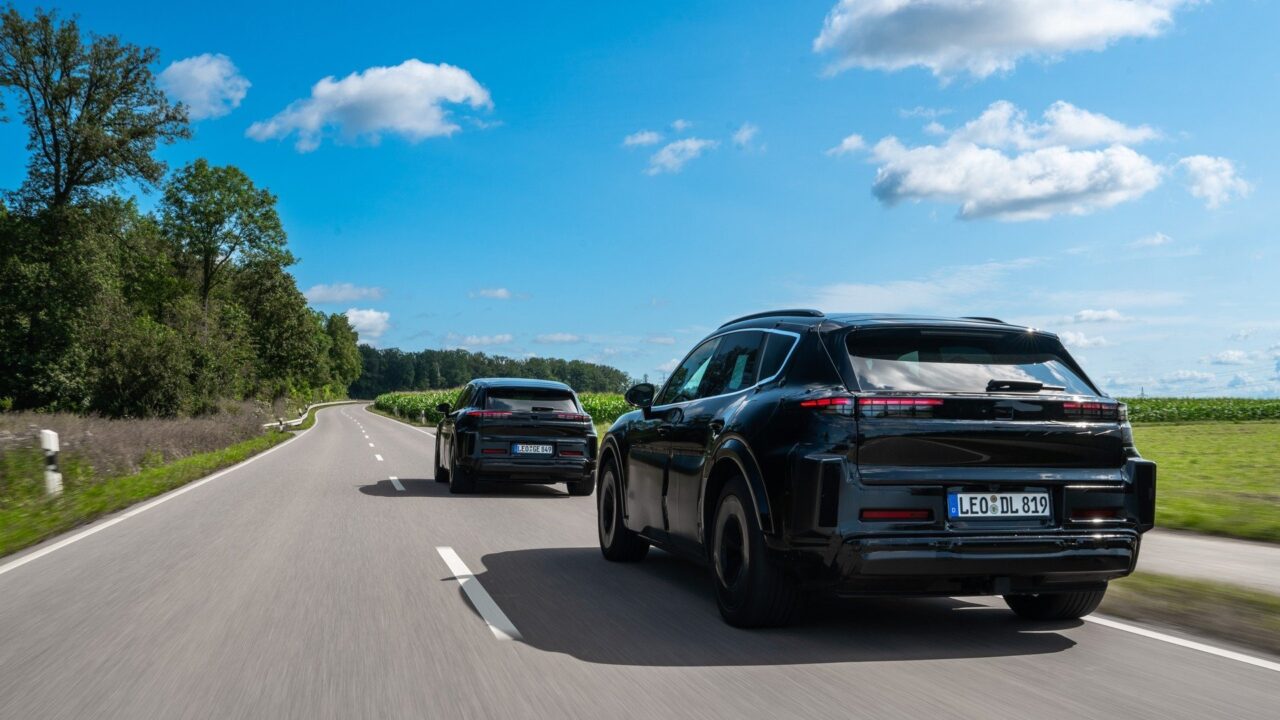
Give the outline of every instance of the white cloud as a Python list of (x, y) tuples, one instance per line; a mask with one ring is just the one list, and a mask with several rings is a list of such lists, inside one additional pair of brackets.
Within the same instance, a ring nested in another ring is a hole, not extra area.
[(566, 344), (577, 343), (581, 341), (580, 336), (574, 334), (562, 332), (558, 333), (540, 334), (535, 337), (534, 342), (542, 344)]
[(1157, 232), (1138, 239), (1130, 244), (1134, 247), (1146, 248), (1163, 246), (1172, 243), (1173, 239), (1169, 236), (1161, 232)]
[(1127, 320), (1118, 310), (1112, 309), (1101, 310), (1085, 309), (1076, 313), (1066, 321), (1076, 323), (1117, 322), (1123, 322)]
[(674, 358), (662, 363), (655, 367), (655, 370), (665, 374), (669, 374), (675, 370), (679, 365), (679, 359)]
[(899, 109), (899, 116), (903, 118), (923, 118), (933, 120), (939, 117), (949, 114), (953, 111), (949, 108), (934, 108), (922, 106), (918, 106), (908, 109)]
[(1175, 384), (1180, 385), (1185, 384), (1210, 382), (1214, 380), (1215, 376), (1211, 373), (1188, 370), (1176, 370), (1161, 377), (1160, 381), (1167, 384)]
[(858, 67), (891, 71), (920, 66), (945, 79), (964, 72), (978, 78), (1013, 69), (1020, 60), (1031, 57), (1053, 59), (1071, 51), (1100, 50), (1121, 38), (1158, 36), (1171, 25), (1174, 11), (1197, 0), (841, 0), (828, 13), (823, 28), (813, 44), (814, 51), (833, 55), (832, 72)]
[(1248, 340), (1255, 332), (1255, 330), (1251, 328), (1246, 328), (1235, 331), (1231, 334), (1228, 339), (1241, 342)]
[(357, 286), (351, 283), (338, 283), (330, 285), (317, 284), (305, 291), (304, 295), (309, 302), (316, 303), (341, 303), (367, 299), (376, 300), (381, 299), (383, 292), (382, 288)]
[(658, 345), (675, 345), (675, 338), (670, 336), (651, 336), (645, 339), (647, 343)]
[(741, 148), (749, 145), (759, 132), (759, 127), (749, 122), (745, 122), (736, 130), (732, 136), (732, 142), (737, 146)]
[(931, 135), (945, 135), (947, 131), (946, 127), (937, 121), (931, 121), (923, 128), (925, 133)]
[(1251, 191), (1251, 185), (1239, 176), (1233, 163), (1227, 158), (1196, 155), (1183, 158), (1178, 163), (1178, 167), (1184, 171), (1189, 190), (1193, 196), (1205, 201), (1206, 207), (1216, 209), (1230, 200), (1247, 196)]
[(349, 308), (345, 314), (352, 326), (357, 332), (361, 339), (372, 345), (389, 329), (390, 313), (371, 309)]
[(184, 104), (193, 120), (224, 116), (240, 105), (251, 85), (226, 55), (207, 53), (173, 62), (158, 75), (158, 85), (172, 99)]
[(649, 167), (645, 172), (650, 175), (655, 175), (663, 173), (679, 173), (686, 164), (702, 155), (704, 151), (716, 148), (720, 144), (716, 141), (699, 138), (688, 138), (669, 143), (651, 157)]
[(1249, 364), (1253, 358), (1251, 354), (1242, 350), (1223, 350), (1204, 359), (1207, 363), (1217, 365), (1242, 365)]
[(882, 283), (838, 283), (819, 287), (802, 304), (833, 312), (927, 312), (942, 315), (962, 314), (955, 309), (957, 305), (972, 297), (997, 285), (1010, 273), (1034, 265), (1037, 261), (1028, 258), (1004, 262), (993, 262), (977, 265), (942, 268), (923, 279), (886, 281)]
[(960, 203), (959, 217), (1010, 220), (1044, 219), (1059, 214), (1085, 214), (1140, 197), (1160, 185), (1165, 168), (1121, 143), (1091, 150), (1101, 144), (1148, 139), (1156, 132), (1145, 126), (1134, 128), (1059, 101), (1048, 109), (1043, 123), (1029, 123), (1022, 112), (1007, 102), (996, 102), (977, 119), (961, 127), (940, 144), (908, 147), (895, 137), (882, 138), (870, 151), (871, 160), (878, 165), (873, 194), (890, 207), (904, 200), (931, 200)]
[(447, 64), (432, 64), (410, 59), (396, 66), (371, 68), (351, 74), (340, 80), (329, 75), (312, 86), (311, 97), (295, 101), (269, 120), (252, 123), (246, 134), (259, 142), (298, 133), (296, 147), (301, 153), (317, 149), (328, 129), (336, 130), (342, 139), (352, 141), (365, 138), (376, 144), (384, 133), (399, 135), (414, 143), (430, 137), (451, 135), (461, 128), (449, 119), (444, 103), (466, 104), (475, 109), (492, 107), (490, 95), (466, 70)]
[(684, 119), (676, 119), (671, 124), (672, 129), (677, 132), (682, 132), (693, 126), (693, 123)]
[(866, 145), (864, 139), (861, 135), (855, 133), (847, 136), (837, 145), (825, 151), (829, 155), (836, 156), (849, 154), (864, 149)]
[(622, 143), (624, 147), (645, 146), (656, 144), (660, 142), (663, 138), (661, 134), (655, 131), (647, 130), (641, 130), (625, 137)]
[(1082, 349), (1108, 346), (1109, 342), (1103, 336), (1089, 336), (1083, 333), (1071, 331), (1067, 331), (1060, 334), (1061, 339), (1065, 345)]
[(505, 333), (490, 335), (461, 335), (454, 333), (450, 333), (445, 336), (445, 344), (450, 347), (468, 348), (473, 347), (482, 347), (507, 344), (511, 343), (514, 339), (512, 334)]
[(511, 291), (503, 286), (499, 288), (486, 288), (477, 290), (468, 294), (473, 298), (481, 298), (501, 300), (510, 300), (513, 296)]

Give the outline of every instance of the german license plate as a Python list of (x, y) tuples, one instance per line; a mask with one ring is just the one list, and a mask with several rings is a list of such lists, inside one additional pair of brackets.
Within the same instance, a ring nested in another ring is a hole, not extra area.
[(513, 444), (513, 453), (519, 455), (552, 455), (554, 451), (553, 446), (548, 444)]
[(1051, 513), (1049, 494), (1045, 492), (995, 493), (960, 493), (950, 493), (948, 500), (948, 516), (952, 519), (1019, 517), (1048, 517)]

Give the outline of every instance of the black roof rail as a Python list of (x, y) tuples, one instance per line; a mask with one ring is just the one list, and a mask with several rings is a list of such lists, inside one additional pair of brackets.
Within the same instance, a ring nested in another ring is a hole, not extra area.
[(1007, 323), (999, 319), (993, 317), (981, 316), (964, 316), (960, 319), (964, 319), (988, 322), (1003, 324), (1007, 324)]
[(722, 328), (740, 322), (749, 320), (772, 317), (801, 317), (822, 318), (826, 315), (817, 309), (784, 309), (761, 312), (747, 315), (739, 317), (724, 323), (719, 327)]

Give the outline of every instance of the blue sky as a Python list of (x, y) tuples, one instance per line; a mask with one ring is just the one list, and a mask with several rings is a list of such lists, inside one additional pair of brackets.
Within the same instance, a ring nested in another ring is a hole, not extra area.
[[(814, 306), (827, 310), (991, 315), (1059, 332), (1105, 389), (1124, 394), (1278, 394), (1280, 271), (1275, 212), (1280, 156), (1273, 129), (1280, 111), (1280, 51), (1267, 28), (1280, 27), (1276, 3), (1172, 0), (981, 0), (799, 0), (781, 3), (657, 1), (645, 3), (309, 3), (305, 8), (261, 2), (178, 5), (170, 2), (62, 3), (89, 30), (159, 48), (166, 87), (196, 110), (195, 139), (161, 151), (171, 166), (199, 157), (239, 166), (278, 195), (300, 283), (320, 310), (352, 312), (367, 340), (386, 348), (460, 347), (513, 356), (532, 354), (597, 360), (655, 378), (710, 328), (735, 315), (778, 306)], [(0, 187), (19, 184), (25, 159), (23, 129), (0, 125)]]

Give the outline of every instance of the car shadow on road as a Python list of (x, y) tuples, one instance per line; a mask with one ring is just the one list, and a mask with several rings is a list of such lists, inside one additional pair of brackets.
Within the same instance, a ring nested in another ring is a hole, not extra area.
[(742, 631), (724, 624), (719, 616), (705, 568), (655, 550), (639, 564), (617, 564), (604, 561), (597, 547), (518, 550), (485, 555), (479, 580), (518, 629), (527, 645), (594, 663), (647, 666), (737, 666), (1005, 657), (1061, 652), (1076, 643), (1053, 630), (1080, 625), (1079, 621), (1051, 626), (1027, 624), (1006, 610), (950, 598), (908, 599), (813, 600), (803, 605), (791, 627)]
[(466, 494), (450, 494), (448, 484), (428, 479), (399, 479), (404, 491), (397, 490), (389, 480), (381, 480), (372, 484), (360, 486), (359, 491), (366, 495), (381, 497), (411, 498), (416, 497), (436, 497), (458, 499), (485, 498), (518, 498), (522, 499), (559, 498), (569, 497), (563, 486), (532, 484), (500, 483), (481, 483), (479, 492)]

